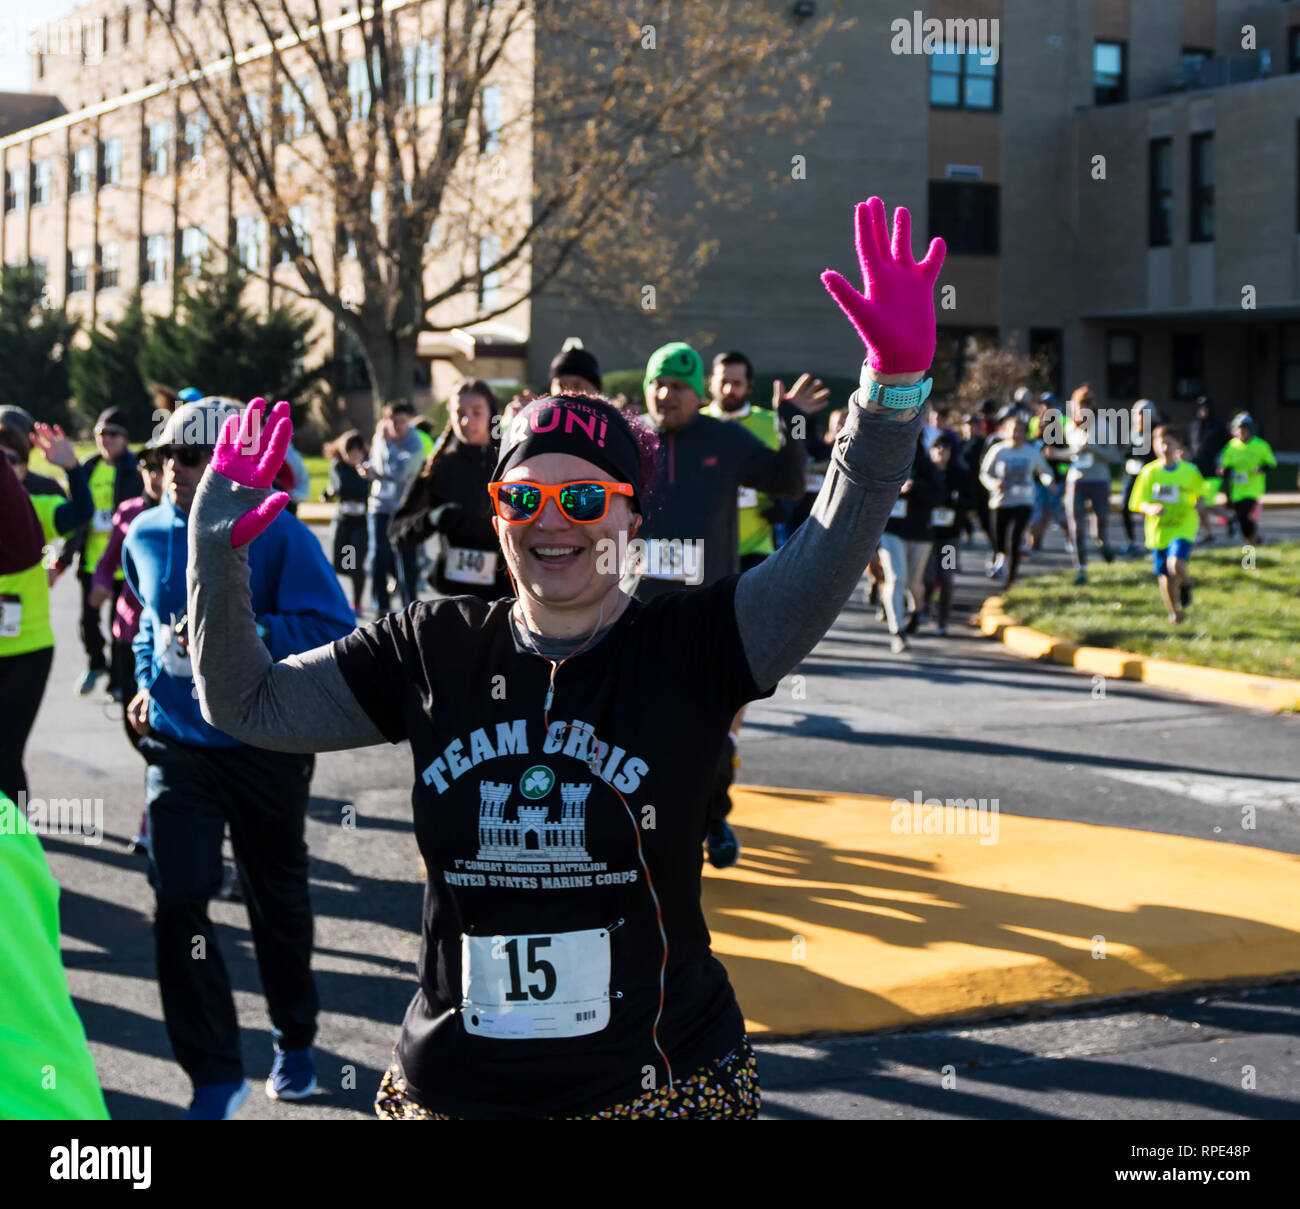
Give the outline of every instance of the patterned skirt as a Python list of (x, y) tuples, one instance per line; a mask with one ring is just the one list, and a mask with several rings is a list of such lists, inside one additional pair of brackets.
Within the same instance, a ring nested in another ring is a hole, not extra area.
[[(640, 1119), (645, 1120), (757, 1120), (761, 1101), (756, 1058), (746, 1037), (733, 1051), (718, 1061), (704, 1065), (687, 1077), (674, 1083), (671, 1091), (666, 1088), (650, 1091), (633, 1101), (623, 1103), (601, 1111), (562, 1118), (570, 1120)], [(396, 1059), (383, 1076), (375, 1101), (376, 1116), (384, 1120), (454, 1120), (459, 1118), (430, 1111), (410, 1096)]]

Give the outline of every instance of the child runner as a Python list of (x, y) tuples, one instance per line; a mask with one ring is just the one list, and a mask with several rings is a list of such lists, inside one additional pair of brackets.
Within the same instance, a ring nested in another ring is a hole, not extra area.
[(321, 499), (335, 502), (336, 511), (329, 530), (334, 572), (351, 580), (353, 612), (359, 616), (363, 611), (367, 561), (369, 549), (367, 507), (372, 485), (359, 472), (368, 455), (365, 439), (358, 430), (352, 429), (343, 433), (323, 450), (330, 463), (328, 483)]
[(1197, 504), (1206, 497), (1207, 488), (1203, 477), (1193, 463), (1182, 460), (1184, 448), (1180, 434), (1170, 424), (1159, 424), (1153, 432), (1153, 450), (1157, 459), (1146, 465), (1137, 477), (1127, 505), (1130, 511), (1145, 515), (1145, 541), (1152, 554), (1153, 567), (1172, 625), (1183, 621), (1182, 609), (1191, 602), (1191, 594), (1187, 576), (1188, 564), (1200, 523)]
[(620, 561), (604, 557), (640, 530), (650, 451), (612, 404), (591, 396), (552, 396), (526, 405), (505, 434), (492, 488), (497, 529), (517, 595), (490, 603), (468, 596), (422, 602), (307, 653), (275, 661), (257, 637), (245, 548), (284, 502), (266, 487), (290, 426), (287, 405), (277, 405), (261, 460), (242, 451), (241, 432), (229, 423), (195, 499), (189, 584), (196, 681), (204, 713), (227, 732), (276, 749), (307, 752), (411, 741), (414, 827), (428, 870), (417, 990), (376, 1105), (382, 1118), (754, 1118), (758, 1109), (756, 1066), (725, 968), (712, 956), (700, 900), (700, 845), (710, 787), (735, 712), (744, 702), (767, 696), (825, 634), (857, 584), (913, 458), (935, 342), (933, 291), (945, 248), (937, 238), (920, 265), (911, 258), (910, 215), (898, 208), (891, 243), (881, 200), (857, 207), (857, 241), (867, 298), (835, 272), (822, 279), (866, 342), (867, 360), (811, 522), (760, 566), (695, 589), (634, 600), (619, 589)]
[(1257, 525), (1261, 509), (1260, 502), (1265, 490), (1265, 470), (1277, 466), (1276, 458), (1268, 443), (1256, 434), (1256, 423), (1249, 413), (1240, 412), (1231, 421), (1232, 438), (1220, 454), (1219, 465), (1228, 489), (1228, 499), (1240, 527), (1244, 544), (1263, 544)]

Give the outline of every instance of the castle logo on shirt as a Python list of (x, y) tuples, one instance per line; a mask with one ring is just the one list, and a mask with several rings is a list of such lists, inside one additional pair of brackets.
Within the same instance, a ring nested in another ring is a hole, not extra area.
[[(510, 783), (480, 781), (479, 837), (478, 860), (546, 861), (554, 863), (591, 861), (586, 845), (586, 803), (592, 787), (590, 783), (560, 783), (559, 818), (552, 817), (552, 806), (543, 803), (508, 805), (512, 787)], [(546, 796), (555, 780), (549, 769), (538, 765), (525, 774), (523, 783), (537, 785), (539, 771), (550, 777), (544, 793), (525, 794), (535, 799)]]

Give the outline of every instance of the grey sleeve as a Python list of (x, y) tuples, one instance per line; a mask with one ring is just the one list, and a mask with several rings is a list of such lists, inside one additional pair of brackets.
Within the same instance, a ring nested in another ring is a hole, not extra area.
[(865, 412), (854, 395), (849, 407), (847, 425), (837, 437), (826, 477), (810, 515), (784, 547), (739, 578), (735, 606), (739, 631), (754, 680), (764, 690), (773, 686), (810, 652), (833, 624), (858, 582), (879, 541), (891, 509), (911, 468), (922, 423), (920, 412), (911, 421)]
[(241, 486), (209, 469), (202, 478), (189, 516), (187, 582), (191, 661), (203, 717), (212, 725), (242, 742), (276, 751), (304, 753), (355, 748), (388, 742), (353, 696), (333, 656), (330, 644), (275, 662), (258, 635), (251, 603), (247, 546), (232, 550), (229, 536), (236, 521), (272, 492)]

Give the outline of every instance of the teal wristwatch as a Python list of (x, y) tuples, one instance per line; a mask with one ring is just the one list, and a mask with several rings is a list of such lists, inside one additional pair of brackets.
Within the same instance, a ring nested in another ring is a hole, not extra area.
[(904, 410), (923, 405), (930, 395), (933, 385), (932, 379), (928, 377), (920, 382), (909, 386), (883, 385), (877, 381), (870, 381), (866, 387), (867, 400), (891, 409)]

